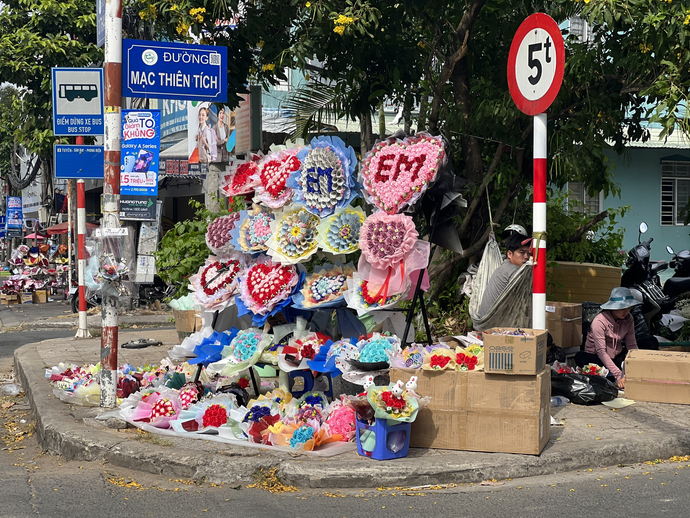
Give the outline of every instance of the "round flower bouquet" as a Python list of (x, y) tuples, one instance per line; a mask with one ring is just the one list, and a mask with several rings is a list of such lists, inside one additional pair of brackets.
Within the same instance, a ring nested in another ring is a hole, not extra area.
[(253, 177), (258, 184), (256, 188), (257, 198), (267, 206), (273, 209), (279, 209), (292, 199), (293, 195), (293, 190), (286, 185), (289, 176), (300, 169), (301, 163), (296, 155), (300, 148), (290, 148), (285, 150), (271, 153), (260, 162), (258, 174)]
[(334, 214), (323, 219), (318, 227), (318, 234), (320, 247), (325, 251), (337, 255), (355, 253), (359, 248), (360, 229), (365, 219), (365, 215), (362, 209), (358, 207), (354, 208), (337, 209)]
[(264, 157), (260, 154), (252, 154), (251, 159), (243, 161), (237, 161), (230, 167), (228, 172), (224, 175), (221, 181), (221, 191), (225, 196), (230, 197), (245, 195), (253, 192), (258, 183), (255, 179), (259, 172), (258, 162)]
[(361, 315), (374, 310), (392, 307), (396, 305), (406, 294), (410, 287), (409, 278), (404, 288), (398, 293), (384, 293), (383, 286), (372, 286), (368, 280), (362, 278), (358, 272), (355, 272), (352, 277), (352, 282), (348, 281), (348, 289), (344, 295), (348, 307), (357, 310), (358, 314)]
[(193, 292), (193, 298), (207, 310), (214, 311), (223, 309), (233, 302), (232, 296), (237, 292), (239, 276), (242, 269), (243, 261), (239, 254), (235, 253), (235, 257), (224, 259), (219, 259), (213, 256), (209, 256), (204, 264), (199, 270), (197, 274), (190, 277), (190, 288)]
[(356, 415), (354, 408), (352, 406), (344, 404), (343, 401), (334, 401), (328, 409), (328, 416), (325, 423), (325, 426), (331, 435), (340, 435), (343, 441), (349, 441), (353, 439), (356, 434), (356, 427), (355, 423)]
[(282, 265), (274, 263), (269, 258), (263, 258), (245, 271), (240, 281), (240, 298), (247, 309), (256, 315), (266, 315), (272, 312), (276, 305), (287, 300), (290, 296), (293, 289), (299, 281), (299, 276), (295, 267), (290, 265)]
[(267, 250), (267, 242), (272, 234), (271, 224), (275, 218), (273, 214), (257, 205), (254, 205), (251, 211), (239, 211), (239, 218), (240, 222), (230, 232), (232, 239), (232, 243), (235, 249), (247, 253), (255, 254)]
[(445, 161), (444, 146), (441, 137), (433, 137), (424, 133), (420, 133), (413, 137), (408, 137), (402, 140), (390, 138), (377, 144), (363, 159), (360, 168), (360, 175), (367, 201), (389, 214), (398, 213), (416, 202), (436, 178), (439, 169)]
[(207, 368), (210, 373), (217, 373), (223, 376), (233, 376), (247, 369), (256, 363), (266, 347), (270, 346), (272, 339), (271, 335), (264, 335), (258, 328), (250, 328), (238, 332), (228, 345), (223, 348), (220, 353), (222, 358), (219, 361), (209, 364)]
[(418, 239), (418, 233), (411, 217), (403, 214), (390, 215), (380, 212), (366, 218), (360, 231), (360, 239), (359, 244), (366, 261), (375, 268), (383, 270), (398, 266), (410, 252)]
[(294, 307), (301, 309), (305, 309), (329, 307), (334, 307), (342, 304), (344, 301), (343, 295), (348, 290), (348, 283), (355, 271), (354, 265), (350, 264), (344, 266), (339, 264), (335, 265), (329, 264), (325, 264), (321, 266), (317, 266), (312, 274), (307, 276), (299, 293), (293, 299)]
[(269, 428), (280, 421), (280, 414), (276, 404), (268, 403), (258, 403), (251, 406), (239, 426), (247, 436), (249, 442), (261, 444), (273, 444), (270, 440), (270, 432)]
[(234, 247), (232, 243), (232, 237), (230, 233), (239, 221), (240, 215), (238, 211), (225, 216), (219, 217), (209, 224), (206, 233), (206, 243), (210, 251), (217, 256), (223, 257), (230, 254), (234, 251)]
[(609, 373), (608, 369), (599, 365), (592, 363), (590, 363), (578, 370), (581, 374), (590, 375), (602, 376), (606, 377)]
[(294, 202), (304, 205), (309, 212), (323, 218), (332, 214), (336, 208), (348, 206), (357, 194), (354, 190), (355, 182), (353, 176), (357, 163), (356, 155), (354, 149), (337, 137), (314, 137), (307, 148), (301, 150), (297, 155), (301, 162), (301, 167), (298, 173), (288, 180), (288, 186), (293, 187), (295, 192)]
[(130, 418), (133, 421), (145, 421), (158, 428), (166, 429), (170, 427), (170, 422), (176, 419), (183, 407), (176, 391), (165, 388), (143, 394), (137, 406), (133, 409)]
[(194, 433), (203, 431), (209, 428), (219, 428), (225, 426), (228, 422), (228, 417), (229, 413), (237, 408), (234, 400), (234, 396), (223, 395), (219, 395), (206, 400), (202, 402), (195, 403), (189, 406), (187, 410), (182, 410), (177, 419), (171, 422), (172, 429), (179, 433), (190, 432)]
[(413, 422), (416, 418), (419, 406), (417, 400), (409, 395), (406, 390), (399, 394), (395, 392), (396, 386), (381, 387), (371, 386), (367, 392), (367, 398), (373, 409), (375, 418), (380, 419), (386, 419), (401, 422)]
[(313, 359), (319, 352), (321, 347), (328, 343), (330, 347), (330, 341), (329, 337), (320, 333), (310, 333), (300, 338), (294, 338), (289, 341), (288, 345), (284, 346), (281, 352), (278, 356), (278, 366), (285, 372), (290, 372), (294, 370), (305, 370), (309, 368), (307, 361)]
[(295, 210), (277, 213), (275, 222), (271, 224), (273, 235), (267, 242), (269, 254), (277, 262), (284, 264), (294, 264), (305, 261), (317, 251), (318, 246), (317, 239), (317, 227), (319, 223), (319, 218), (302, 208)]
[(456, 354), (455, 365), (456, 370), (465, 371), (483, 371), (484, 367), (484, 354), (483, 347), (476, 345), (471, 345), (465, 348), (458, 347), (454, 350)]

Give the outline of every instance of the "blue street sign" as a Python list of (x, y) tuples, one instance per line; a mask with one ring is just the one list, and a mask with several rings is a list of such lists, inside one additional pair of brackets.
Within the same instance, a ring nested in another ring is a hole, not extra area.
[(104, 147), (92, 145), (68, 145), (54, 144), (54, 157), (55, 177), (67, 179), (103, 179), (104, 175)]
[(0, 238), (4, 238), (6, 233), (6, 216), (4, 215), (0, 215)]
[(158, 190), (158, 181), (160, 138), (160, 110), (122, 110), (121, 170), (120, 177), (120, 194), (125, 195), (157, 196)]
[(105, 40), (105, 0), (97, 0), (96, 3), (97, 25), (97, 47), (101, 47), (104, 46)]
[(227, 47), (144, 41), (123, 39), (123, 62), (122, 95), (127, 97), (190, 100), (220, 102), (227, 102)]
[(104, 135), (103, 82), (103, 69), (93, 68), (52, 68), (53, 133), (57, 136), (96, 135)]

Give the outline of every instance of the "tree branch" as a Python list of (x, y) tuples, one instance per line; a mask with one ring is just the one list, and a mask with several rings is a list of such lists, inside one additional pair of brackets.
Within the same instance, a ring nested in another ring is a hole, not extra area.
[(609, 211), (605, 210), (598, 214), (591, 219), (586, 223), (582, 225), (576, 230), (574, 234), (567, 238), (566, 242), (572, 243), (577, 242), (581, 240), (583, 235), (593, 228), (596, 224), (608, 217), (608, 212)]

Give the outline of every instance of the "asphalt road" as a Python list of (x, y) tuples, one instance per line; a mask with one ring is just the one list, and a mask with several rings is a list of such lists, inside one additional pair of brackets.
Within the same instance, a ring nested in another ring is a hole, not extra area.
[(12, 357), (14, 350), (24, 345), (54, 338), (75, 337), (75, 329), (50, 329), (43, 331), (26, 331), (7, 333), (0, 333), (0, 358), (5, 358)]
[[(0, 516), (5, 518), (39, 516), (85, 518), (96, 516), (142, 516), (184, 518), (218, 516), (241, 517), (301, 517), (307, 515), (323, 517), (445, 516), (502, 517), (604, 516), (610, 517), (685, 516), (690, 505), (690, 457), (672, 462), (645, 464), (515, 480), (488, 481), (491, 485), (466, 485), (441, 488), (376, 488), (364, 490), (304, 490), (297, 492), (284, 491), (276, 494), (257, 488), (212, 484), (179, 479), (173, 475), (159, 476), (92, 462), (66, 462), (55, 456), (43, 454), (38, 450), (31, 416), (25, 398), (3, 398), (0, 407), (0, 430), (4, 444), (0, 454)], [(152, 440), (152, 436), (142, 435), (141, 440)], [(395, 460), (389, 466), (395, 470)]]

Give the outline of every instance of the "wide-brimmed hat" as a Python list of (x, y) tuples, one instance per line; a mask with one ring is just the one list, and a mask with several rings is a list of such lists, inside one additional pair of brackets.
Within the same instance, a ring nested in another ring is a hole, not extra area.
[(642, 304), (643, 303), (635, 299), (630, 289), (623, 287), (617, 287), (612, 290), (609, 301), (599, 307), (604, 310), (617, 310), (629, 308)]

